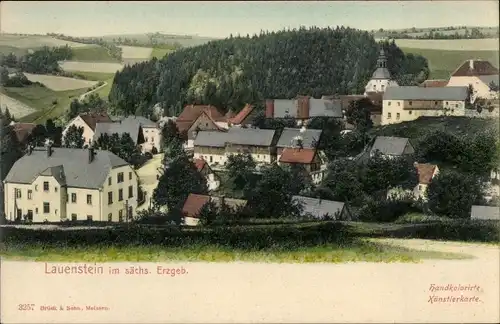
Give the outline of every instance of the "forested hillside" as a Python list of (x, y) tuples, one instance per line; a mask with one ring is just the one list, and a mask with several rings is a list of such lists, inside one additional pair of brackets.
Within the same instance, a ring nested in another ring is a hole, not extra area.
[[(239, 110), (247, 103), (257, 103), (266, 98), (290, 98), (300, 95), (309, 95), (317, 97), (327, 94), (342, 94), (363, 93), (365, 85), (375, 68), (380, 46), (368, 32), (339, 27), (335, 29), (323, 29), (315, 28), (265, 33), (251, 37), (231, 37), (225, 40), (213, 41), (197, 47), (181, 49), (160, 60), (153, 60), (128, 67), (117, 73), (109, 97), (111, 104), (119, 112), (147, 114), (153, 105), (160, 102), (168, 114), (178, 114), (183, 106), (188, 103), (211, 104), (223, 109)], [(393, 43), (385, 42), (384, 46), (388, 57), (388, 67), (401, 85), (409, 85), (418, 83), (426, 79), (429, 72), (426, 59), (420, 56), (406, 55)]]

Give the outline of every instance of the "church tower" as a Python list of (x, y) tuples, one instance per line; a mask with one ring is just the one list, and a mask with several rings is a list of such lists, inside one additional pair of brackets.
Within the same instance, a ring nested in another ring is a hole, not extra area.
[(371, 79), (367, 84), (365, 88), (365, 96), (369, 93), (383, 93), (387, 87), (392, 86), (398, 86), (397, 81), (393, 80), (389, 71), (387, 67), (387, 58), (383, 49), (381, 49), (377, 61), (377, 68), (374, 72)]

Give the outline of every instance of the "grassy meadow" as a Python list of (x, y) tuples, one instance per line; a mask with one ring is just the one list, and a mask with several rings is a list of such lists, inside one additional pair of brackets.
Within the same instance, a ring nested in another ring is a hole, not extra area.
[(151, 55), (151, 58), (155, 58), (160, 59), (164, 57), (166, 55), (172, 52), (173, 51), (169, 49), (157, 48), (153, 48)]
[(72, 49), (73, 53), (72, 61), (91, 62), (114, 62), (119, 63), (119, 60), (111, 56), (106, 48), (99, 46), (90, 46), (92, 47), (74, 48)]

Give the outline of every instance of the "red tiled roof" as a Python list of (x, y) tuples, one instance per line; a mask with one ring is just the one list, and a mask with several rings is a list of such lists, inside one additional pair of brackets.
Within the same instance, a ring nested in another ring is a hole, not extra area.
[[(452, 73), (452, 77), (463, 76), (470, 76), (491, 75), (495, 75), (499, 73), (499, 70), (493, 66), (490, 62), (481, 60), (472, 60), (467, 60), (456, 70)], [(472, 70), (471, 67), (471, 61), (472, 61)]]
[(432, 164), (426, 163), (417, 163), (416, 166), (419, 178), (419, 183), (422, 184), (429, 184), (431, 181), (434, 173), (437, 166)]
[(243, 122), (245, 118), (247, 118), (250, 113), (252, 113), (252, 112), (254, 108), (252, 105), (247, 104), (238, 114), (229, 120), (232, 123), (237, 125), (242, 123)]
[(225, 120), (225, 117), (220, 113), (216, 107), (209, 105), (186, 105), (182, 113), (178, 116), (177, 121), (194, 121), (201, 115), (203, 111), (206, 111), (208, 115), (214, 119), (214, 120), (219, 121)]
[(12, 128), (17, 138), (17, 139), (20, 143), (24, 143), (32, 132), (36, 126), (36, 124), (32, 123), (16, 123), (12, 125)]
[(182, 209), (182, 213), (187, 217), (192, 217), (197, 218), (200, 211), (205, 204), (209, 202), (211, 196), (195, 194), (190, 194), (186, 200)]
[(448, 80), (440, 79), (436, 79), (432, 80), (427, 80), (421, 83), (420, 86), (423, 87), (443, 87), (447, 86), (448, 82)]
[(285, 148), (282, 153), (279, 161), (285, 163), (295, 163), (308, 164), (312, 163), (316, 154), (316, 149), (293, 148)]
[(205, 166), (207, 162), (204, 159), (200, 158), (196, 158), (198, 159), (194, 159), (194, 163), (198, 171), (202, 171)]
[(104, 113), (84, 113), (86, 114), (81, 114), (79, 115), (82, 120), (94, 131), (95, 131), (96, 125), (98, 123), (112, 122), (112, 121), (108, 114)]

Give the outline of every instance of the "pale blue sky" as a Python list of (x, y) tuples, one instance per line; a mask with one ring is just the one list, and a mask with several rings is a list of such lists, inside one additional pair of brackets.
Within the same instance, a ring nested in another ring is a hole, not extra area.
[(342, 25), (362, 29), (425, 27), (435, 27), (459, 25), (478, 26), (498, 26), (498, 1), (381, 1), (289, 2), (285, 1), (275, 2), (199, 2), (195, 1), (177, 2), (94, 2), (8, 1), (2, 1), (0, 27), (2, 32), (19, 33), (40, 33), (55, 32), (75, 36), (95, 36), (111, 34), (158, 32), (177, 34), (188, 34), (213, 37), (225, 37), (232, 33), (243, 35), (257, 33), (261, 30), (278, 30), (288, 27), (310, 26), (314, 25), (320, 27)]

